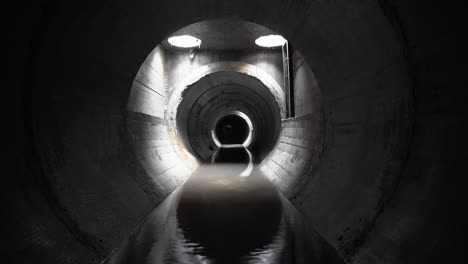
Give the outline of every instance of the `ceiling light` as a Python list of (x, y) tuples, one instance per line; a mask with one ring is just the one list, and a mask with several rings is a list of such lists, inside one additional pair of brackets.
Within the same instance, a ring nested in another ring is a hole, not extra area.
[(281, 36), (279, 35), (269, 35), (265, 36), (262, 36), (256, 39), (255, 42), (258, 46), (265, 47), (274, 47), (281, 46), (285, 44), (287, 40)]
[(183, 35), (179, 36), (169, 37), (168, 42), (173, 46), (184, 48), (191, 48), (196, 47), (201, 45), (201, 40), (192, 36), (188, 35)]

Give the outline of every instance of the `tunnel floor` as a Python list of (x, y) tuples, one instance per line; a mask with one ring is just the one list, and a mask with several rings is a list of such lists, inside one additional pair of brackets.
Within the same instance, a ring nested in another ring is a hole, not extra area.
[(310, 226), (306, 225), (302, 216), (285, 197), (278, 192), (275, 187), (252, 161), (252, 157), (248, 151), (242, 148), (222, 149), (212, 157), (211, 164), (205, 164), (199, 167), (186, 182), (161, 203), (130, 235), (119, 248), (103, 263), (220, 263), (224, 264), (249, 263), (344, 263), (333, 248)]

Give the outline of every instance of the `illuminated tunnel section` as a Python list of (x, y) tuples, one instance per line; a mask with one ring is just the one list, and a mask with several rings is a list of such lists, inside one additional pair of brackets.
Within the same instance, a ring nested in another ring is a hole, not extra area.
[[(216, 135), (222, 144), (226, 145), (233, 144), (243, 144), (246, 140), (250, 141), (248, 148), (259, 160), (263, 159), (274, 147), (278, 139), (281, 126), (281, 119), (280, 108), (270, 90), (259, 80), (252, 76), (238, 72), (228, 72), (224, 71), (214, 73), (202, 78), (197, 82), (188, 87), (178, 108), (177, 117), (177, 126), (180, 136), (194, 156), (203, 161), (207, 160), (219, 146), (215, 142), (212, 133), (213, 127)], [(229, 139), (226, 129), (218, 126), (230, 125), (222, 122), (237, 120), (238, 124), (242, 126), (241, 131), (234, 134), (230, 131), (230, 137), (237, 136), (239, 142), (235, 143), (235, 138)], [(243, 114), (231, 114), (231, 113), (239, 112)], [(245, 119), (240, 116), (245, 115)]]

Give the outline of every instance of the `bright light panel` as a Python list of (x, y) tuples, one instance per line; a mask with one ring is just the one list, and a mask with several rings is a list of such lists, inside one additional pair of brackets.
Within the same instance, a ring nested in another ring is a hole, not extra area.
[(180, 35), (182, 36), (178, 36), (170, 37), (168, 40), (169, 43), (174, 46), (184, 48), (191, 48), (196, 47), (201, 45), (201, 40), (192, 36), (188, 35)]
[(265, 36), (262, 36), (256, 39), (255, 42), (258, 46), (265, 47), (274, 47), (281, 46), (285, 44), (287, 40), (281, 36), (279, 35), (269, 35)]

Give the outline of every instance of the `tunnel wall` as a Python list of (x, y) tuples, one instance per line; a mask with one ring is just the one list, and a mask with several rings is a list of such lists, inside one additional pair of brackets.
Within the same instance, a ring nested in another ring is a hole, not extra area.
[(279, 137), (279, 141), (272, 153), (263, 163), (261, 168), (264, 173), (278, 188), (286, 197), (293, 198), (310, 177), (314, 177), (315, 169), (318, 163), (323, 144), (323, 117), (321, 111), (316, 113), (303, 115), (299, 117), (289, 118), (282, 121), (282, 129)]
[(354, 258), (354, 263), (454, 263), (465, 259), (468, 211), (466, 200), (466, 189), (468, 181), (462, 175), (466, 174), (466, 131), (467, 111), (464, 107), (466, 97), (461, 96), (460, 85), (464, 83), (461, 77), (459, 51), (463, 49), (459, 40), (459, 33), (462, 29), (460, 6), (455, 2), (445, 5), (436, 2), (389, 0), (380, 2), (382, 11), (391, 24), (404, 48), (404, 53), (411, 75), (414, 98), (414, 118), (412, 138), (404, 167), (393, 197), (385, 206), (382, 213)]
[(51, 201), (46, 183), (44, 183), (37, 155), (32, 138), (30, 111), (32, 111), (31, 98), (27, 94), (31, 93), (31, 66), (34, 60), (34, 55), (38, 42), (38, 37), (43, 31), (44, 24), (43, 20), (44, 10), (38, 2), (27, 6), (23, 3), (13, 4), (13, 8), (18, 11), (12, 16), (8, 17), (14, 26), (12, 30), (7, 33), (14, 41), (8, 42), (8, 47), (11, 52), (7, 52), (7, 60), (9, 64), (9, 73), (6, 84), (12, 88), (7, 90), (4, 95), (9, 99), (4, 104), (10, 112), (3, 121), (10, 123), (10, 129), (5, 131), (9, 140), (4, 145), (7, 155), (4, 161), (7, 165), (2, 175), (4, 189), (0, 195), (6, 204), (2, 213), (2, 230), (5, 252), (2, 262), (10, 263), (99, 263), (103, 255), (99, 248), (92, 248), (99, 245), (98, 240), (87, 244), (80, 242), (87, 239), (86, 235), (80, 232), (78, 227), (72, 228), (64, 218), (60, 217), (61, 211)]
[(176, 137), (176, 128), (169, 123), (165, 118), (165, 114), (167, 98), (168, 74), (171, 70), (167, 65), (167, 60), (164, 49), (159, 46), (154, 49), (143, 63), (135, 77), (130, 93), (127, 108), (127, 126), (134, 152), (140, 164), (146, 173), (146, 177), (138, 177), (135, 180), (144, 191), (153, 197), (154, 203), (157, 204), (173, 191), (188, 177), (195, 166), (186, 158), (184, 159), (183, 147)]
[(279, 138), (279, 142), (268, 159), (266, 159), (261, 168), (265, 174), (279, 189), (285, 196), (291, 199), (300, 191), (305, 182), (314, 177), (324, 143), (324, 122), (322, 104), (322, 99), (316, 79), (313, 73), (302, 55), (296, 50), (292, 56), (293, 62), (293, 69), (290, 70), (293, 75), (294, 104), (295, 116), (291, 118), (282, 119), (282, 129)]
[(322, 110), (322, 100), (319, 87), (316, 78), (305, 59), (299, 51), (294, 50), (292, 57), (293, 62), (292, 66), (294, 97), (294, 112), (295, 116), (300, 116), (308, 114), (312, 114)]

